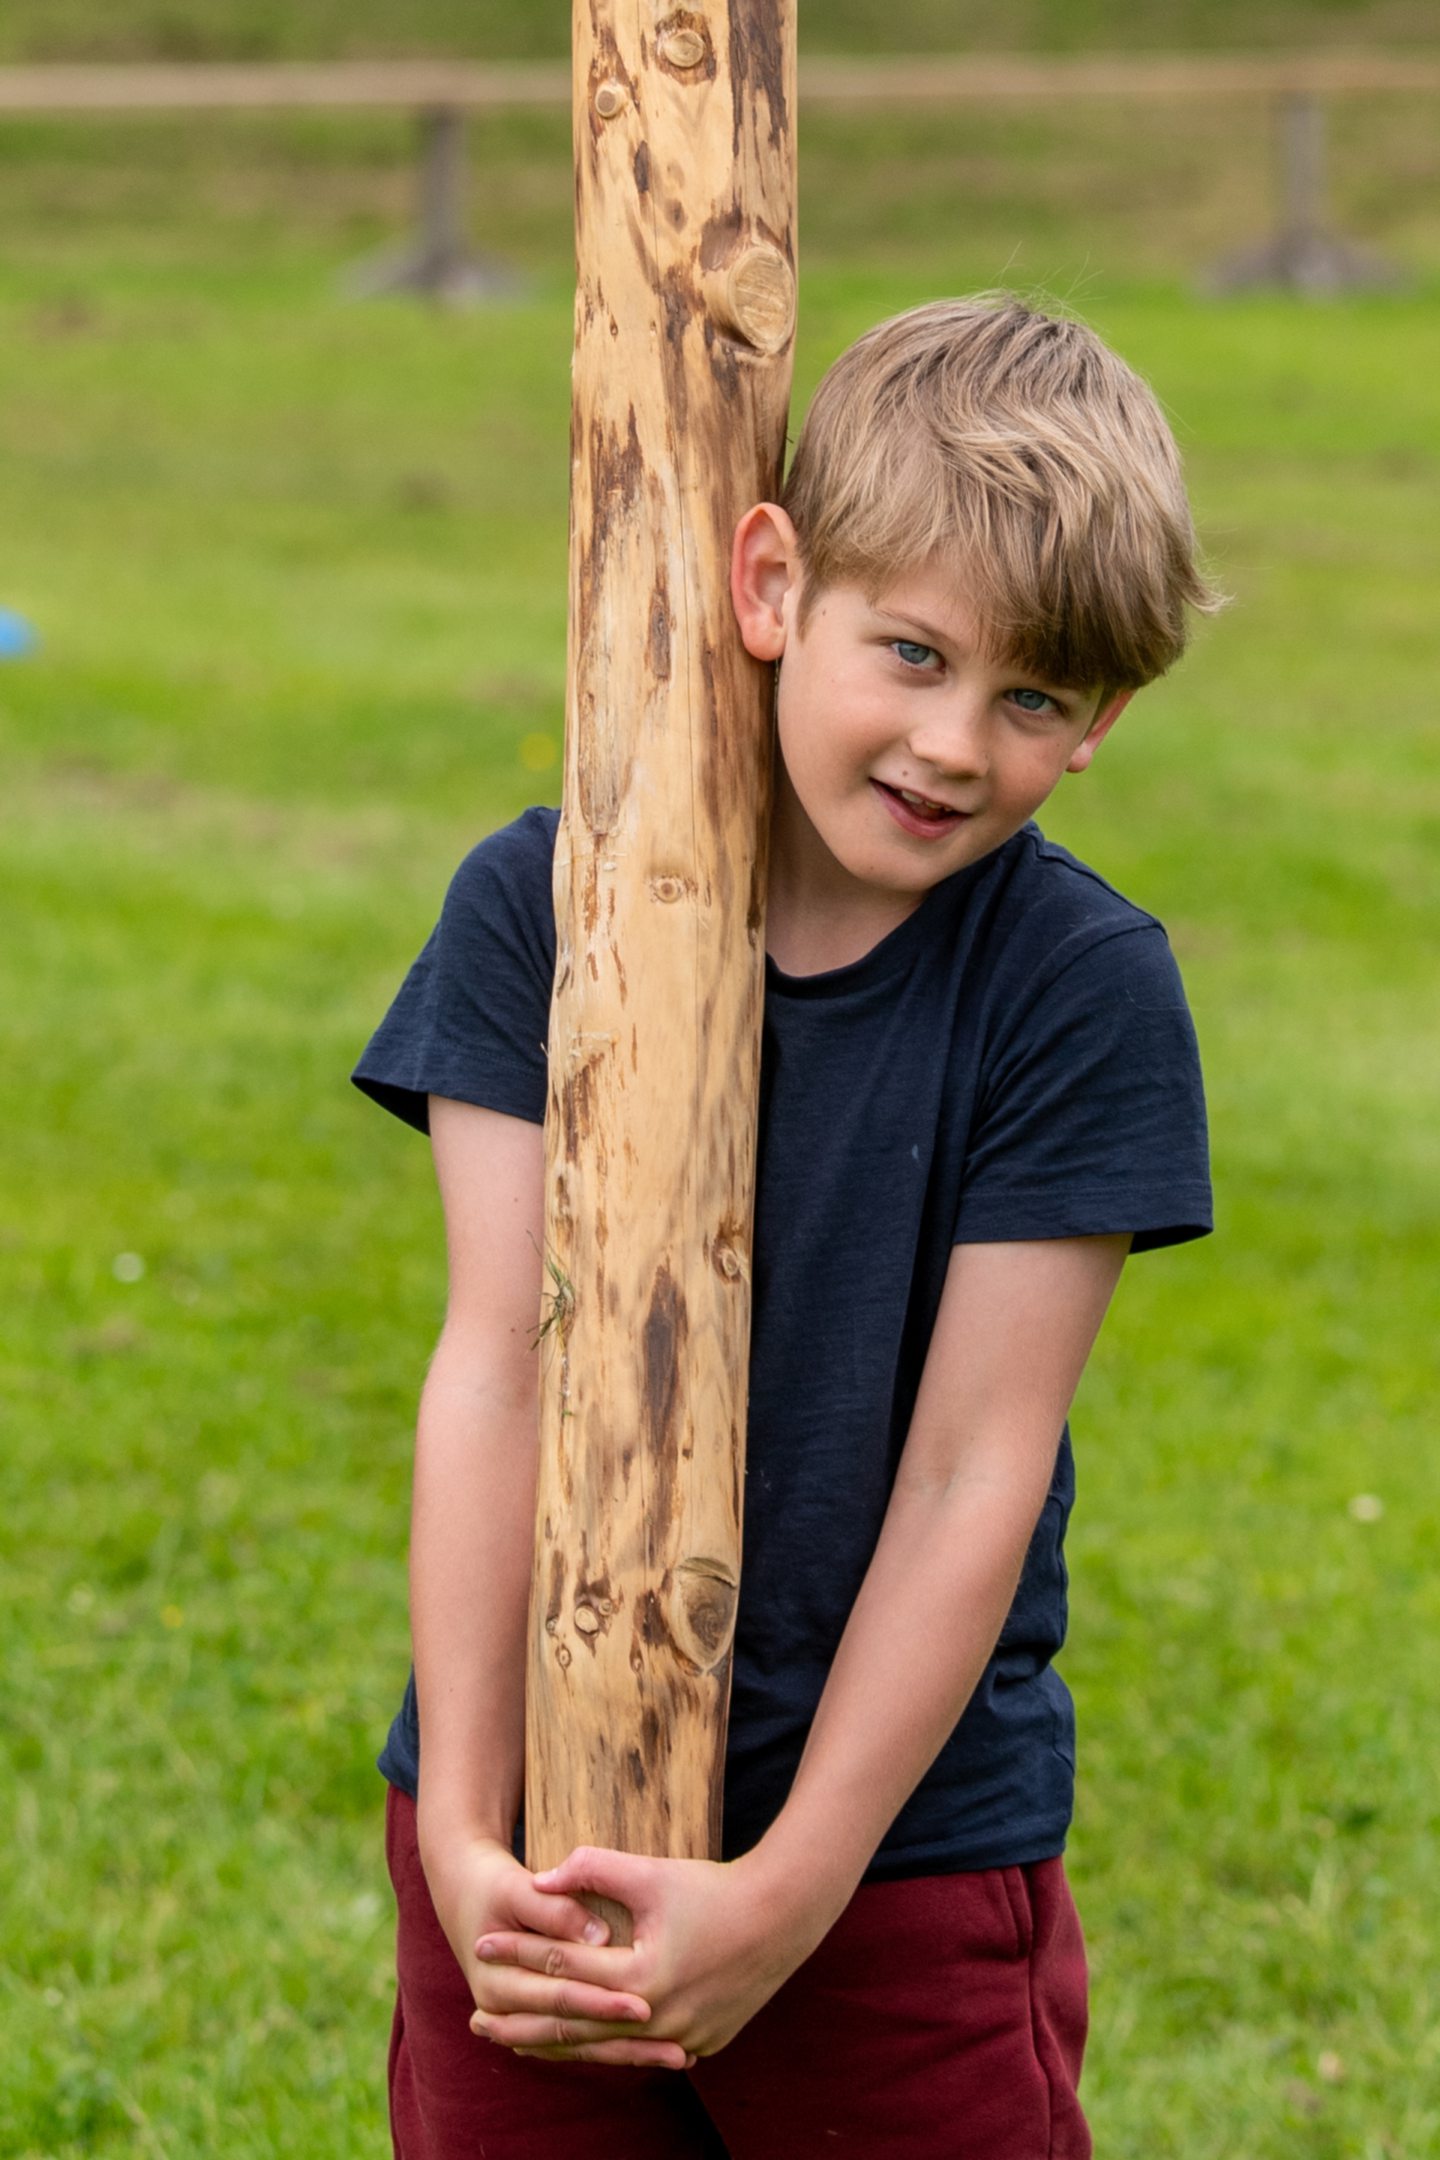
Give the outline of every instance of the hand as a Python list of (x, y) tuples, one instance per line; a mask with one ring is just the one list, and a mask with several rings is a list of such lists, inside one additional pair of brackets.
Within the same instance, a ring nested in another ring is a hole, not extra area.
[[(532, 1878), (535, 1891), (568, 1909), (576, 1892), (596, 1892), (629, 1908), (635, 1925), (631, 1949), (564, 1953), (566, 1969), (590, 1978), (592, 1957), (607, 1958), (606, 1971), (650, 2005), (649, 2033), (679, 2045), (690, 2060), (722, 2049), (819, 1943), (829, 1919), (785, 1910), (761, 1880), (751, 1855), (730, 1863), (644, 1858), (587, 1846), (574, 1851), (560, 1867)], [(529, 1975), (545, 1970), (546, 1947), (537, 1931), (522, 1935), (493, 1930), (477, 1941), (477, 1956), (489, 1966)], [(583, 2049), (556, 2039), (535, 2044), (531, 2020), (503, 2016), (484, 2021), (489, 2036), (524, 2053), (557, 2060), (585, 2059)]]
[[(565, 2059), (673, 2069), (687, 2068), (687, 2052), (672, 2041), (647, 2038), (638, 2029), (650, 2020), (650, 2004), (627, 1983), (631, 1951), (607, 1947), (609, 1928), (573, 1897), (541, 1893), (530, 1873), (501, 1842), (470, 1837), (426, 1852), (425, 1870), (436, 1912), (477, 2003), (471, 2030), (532, 2052), (549, 2043), (563, 2049)], [(499, 1930), (525, 1953), (504, 1966), (476, 1956), (477, 1938), (493, 1936)]]

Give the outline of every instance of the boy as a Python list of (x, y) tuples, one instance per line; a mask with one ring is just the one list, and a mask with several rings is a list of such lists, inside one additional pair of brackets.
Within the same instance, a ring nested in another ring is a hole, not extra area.
[[(549, 876), (557, 814), (532, 810), (466, 859), (430, 941), (356, 1072), (360, 1086), (431, 1135), (446, 1220), (451, 1296), (419, 1416), (411, 1572), (415, 1675), (385, 1752), (401, 1978), (391, 2056), (392, 2123), (400, 2159), (792, 2160), (844, 2151), (904, 2160), (1076, 2160), (1091, 2149), (1076, 2093), (1085, 2024), (1085, 1957), (1061, 1862), (1074, 1782), (1071, 1704), (1051, 1661), (1065, 1634), (1064, 1530), (1074, 1483), (1065, 1415), (1127, 1251), (1201, 1235), (1210, 1225), (1203, 1110), (1193, 1033), (1163, 931), (1029, 823), (1064, 773), (1084, 771), (1133, 692), (1179, 656), (1187, 607), (1208, 608), (1173, 442), (1147, 388), (1087, 330), (1010, 300), (938, 303), (879, 326), (840, 359), (816, 394), (781, 502), (752, 507), (736, 533), (731, 591), (747, 650), (779, 667), (743, 1570), (726, 1769), (726, 1859), (713, 1864), (584, 1852), (532, 1879), (511, 1850), (523, 1791), (523, 1640), (532, 1530), (546, 1024), (555, 950)], [(635, 1916), (634, 1946), (609, 1945), (578, 1893), (614, 1897)]]

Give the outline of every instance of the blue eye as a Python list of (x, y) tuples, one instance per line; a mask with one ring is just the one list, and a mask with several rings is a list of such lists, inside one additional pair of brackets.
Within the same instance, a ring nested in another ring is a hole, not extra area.
[(900, 639), (893, 642), (892, 648), (905, 665), (915, 668), (924, 668), (939, 657), (933, 649), (922, 643)]
[(1046, 694), (1030, 688), (1016, 688), (1009, 693), (1011, 700), (1027, 712), (1040, 714), (1053, 705), (1053, 700)]

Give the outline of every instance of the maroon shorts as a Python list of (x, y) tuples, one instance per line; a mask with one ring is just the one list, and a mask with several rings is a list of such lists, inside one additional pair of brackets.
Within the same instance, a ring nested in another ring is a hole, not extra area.
[(470, 1992), (433, 1911), (417, 1848), (414, 1803), (391, 1789), (387, 1814), (388, 1859), (398, 1903), (398, 1990), (388, 2069), (396, 2160), (728, 2160), (828, 2160), (836, 2154), (887, 2160), (1087, 2160), (1093, 2148), (1076, 2093), (1087, 2022), (1085, 1954), (1061, 1861), (862, 1886), (819, 1948), (723, 2051), (686, 2073), (529, 2060), (469, 2033)]

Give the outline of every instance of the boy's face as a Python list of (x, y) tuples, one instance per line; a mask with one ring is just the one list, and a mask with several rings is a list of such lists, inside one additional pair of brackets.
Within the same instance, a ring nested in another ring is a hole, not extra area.
[(952, 579), (932, 564), (906, 571), (876, 601), (845, 585), (819, 594), (802, 631), (798, 622), (801, 576), (792, 527), (782, 510), (761, 504), (740, 522), (731, 587), (744, 642), (755, 657), (780, 661), (777, 708), (781, 768), (777, 775), (774, 866), (793, 895), (840, 905), (870, 896), (891, 915), (909, 913), (932, 885), (999, 848), (1035, 814), (1066, 771), (1082, 771), (1127, 700), (1052, 684), (985, 656), (977, 624)]

